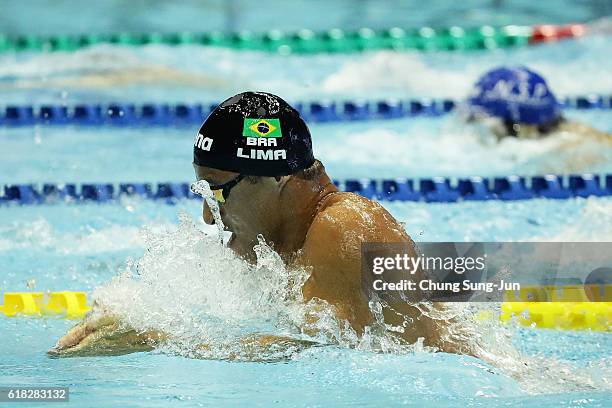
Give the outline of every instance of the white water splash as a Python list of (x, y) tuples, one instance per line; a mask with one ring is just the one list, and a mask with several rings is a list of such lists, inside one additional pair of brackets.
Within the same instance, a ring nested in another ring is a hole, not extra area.
[(223, 242), (223, 235), (225, 228), (224, 224), (221, 218), (219, 208), (219, 204), (217, 200), (216, 200), (208, 182), (204, 180), (200, 180), (196, 182), (191, 184), (190, 187), (191, 191), (202, 196), (205, 200), (212, 213), (215, 223), (217, 227), (217, 231), (219, 242)]
[(325, 315), (325, 307), (315, 302), (304, 303), (300, 289), (308, 275), (304, 270), (288, 270), (278, 255), (262, 239), (255, 249), (258, 264), (252, 265), (237, 257), (214, 236), (207, 235), (200, 231), (189, 216), (181, 213), (179, 229), (160, 234), (145, 230), (146, 254), (136, 262), (130, 261), (123, 272), (106, 285), (96, 289), (93, 296), (96, 302), (103, 306), (104, 311), (116, 314), (128, 325), (139, 330), (153, 329), (172, 334), (172, 339), (167, 346), (169, 350), (185, 355), (193, 355), (201, 345), (211, 346), (202, 351), (205, 357), (225, 358), (240, 351), (234, 346), (245, 336), (254, 333), (290, 336), (298, 339), (307, 337), (302, 329), (309, 313)]

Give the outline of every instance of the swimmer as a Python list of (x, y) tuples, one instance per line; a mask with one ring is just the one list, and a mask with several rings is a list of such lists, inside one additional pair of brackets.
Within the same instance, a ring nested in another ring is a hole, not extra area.
[[(276, 95), (260, 92), (246, 92), (228, 99), (212, 112), (200, 129), (195, 141), (193, 166), (198, 180), (207, 180), (219, 204), (222, 222), (233, 234), (228, 245), (238, 256), (253, 264), (256, 260), (254, 249), (260, 233), (289, 267), (304, 268), (311, 273), (302, 288), (304, 300), (321, 299), (331, 305), (339, 322), (347, 322), (359, 336), (375, 321), (363, 286), (361, 271), (361, 242), (393, 242), (406, 243), (412, 256), (416, 256), (412, 241), (398, 221), (378, 203), (352, 193), (340, 192), (327, 174), (323, 165), (313, 154), (309, 129), (297, 111)], [(117, 320), (108, 317), (88, 318), (61, 338), (50, 354), (60, 356), (116, 354), (152, 349), (169, 335), (151, 332), (140, 333), (127, 329), (120, 330)], [(385, 324), (398, 326), (411, 321), (397, 339), (407, 344), (413, 344), (423, 337), (424, 345), (448, 352), (466, 352), (462, 345), (452, 341), (446, 330), (447, 321), (430, 318), (418, 308), (406, 302), (399, 302), (383, 309)], [(252, 335), (242, 341), (243, 346), (250, 350), (259, 350), (268, 346), (301, 345), (305, 343), (286, 337)], [(207, 224), (215, 223), (211, 210), (205, 202), (202, 216)], [(99, 309), (97, 315), (105, 315)]]
[(484, 124), (495, 135), (498, 140), (509, 137), (515, 137), (521, 139), (539, 139), (555, 133), (565, 132), (575, 134), (581, 137), (588, 137), (608, 143), (612, 143), (612, 135), (602, 132), (582, 123), (570, 121), (563, 116), (560, 106), (555, 96), (544, 79), (537, 73), (523, 66), (514, 67), (498, 67), (487, 72), (477, 81), (465, 102), (459, 108), (460, 113), (464, 116), (468, 123), (475, 123)]

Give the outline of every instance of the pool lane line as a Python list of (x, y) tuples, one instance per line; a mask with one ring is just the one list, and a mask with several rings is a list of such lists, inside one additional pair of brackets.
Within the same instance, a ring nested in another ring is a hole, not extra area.
[(531, 44), (550, 42), (559, 41), (557, 40), (580, 37), (586, 34), (588, 29), (588, 26), (584, 24), (551, 25), (546, 24), (534, 26), (529, 42)]
[(23, 316), (47, 316), (60, 317), (70, 319), (76, 319), (81, 318), (92, 308), (87, 303), (87, 297), (86, 292), (62, 291), (60, 292), (6, 292), (3, 296), (3, 304), (0, 308), (0, 312), (8, 317)]
[(503, 302), (502, 307), (502, 312), (499, 318), (503, 322), (516, 322), (523, 326), (549, 329), (578, 330), (611, 331), (612, 327), (612, 302)]
[[(217, 103), (180, 103), (176, 104), (164, 103), (109, 103), (107, 104), (76, 104), (71, 106), (61, 105), (7, 105), (0, 109), (0, 126), (11, 127), (42, 125), (100, 126), (105, 125), (131, 127), (150, 127), (187, 126), (200, 125), (205, 119), (218, 105)], [(388, 98), (381, 100), (325, 100), (306, 102), (298, 102), (293, 105), (307, 122), (343, 122), (394, 119), (410, 117), (437, 117), (447, 114), (462, 104), (454, 99), (400, 99)], [(560, 101), (562, 108), (581, 110), (612, 110), (612, 95), (603, 95), (591, 94), (566, 97)]]
[(547, 24), (532, 26), (509, 25), (498, 27), (489, 25), (467, 28), (456, 26), (436, 28), (426, 26), (418, 28), (406, 29), (395, 27), (384, 29), (361, 28), (354, 30), (347, 30), (336, 28), (317, 32), (306, 29), (291, 32), (274, 29), (259, 33), (246, 30), (232, 33), (224, 33), (220, 31), (203, 32), (159, 33), (127, 33), (40, 36), (36, 35), (5, 36), (0, 34), (0, 53), (23, 52), (71, 52), (97, 44), (111, 44), (134, 47), (158, 44), (173, 46), (183, 45), (220, 47), (238, 50), (261, 51), (284, 55), (330, 53), (351, 53), (378, 50), (456, 51), (491, 50), (497, 49), (538, 44), (583, 36), (587, 31), (587, 26), (583, 24), (551, 25)]
[[(604, 285), (603, 297), (596, 294), (602, 292), (600, 285), (589, 285), (588, 294), (583, 285), (574, 285), (570, 286), (527, 286), (518, 291), (505, 291), (499, 320), (503, 322), (515, 322), (521, 325), (530, 327), (554, 329), (610, 331), (612, 324), (612, 302), (608, 301), (612, 296), (612, 285)], [(72, 319), (82, 319), (91, 309), (87, 302), (86, 292), (61, 291), (63, 292), (8, 292), (3, 294), (3, 305), (0, 305), (0, 313), (8, 317), (50, 317)], [(474, 317), (479, 320), (489, 320), (493, 318), (493, 311), (483, 310)], [(541, 301), (528, 301), (537, 299)]]
[[(367, 198), (385, 201), (400, 201), (449, 203), (463, 201), (481, 201), (496, 200), (509, 201), (541, 198), (550, 199), (568, 199), (582, 197), (604, 197), (612, 195), (612, 174), (603, 175), (584, 174), (580, 175), (550, 175), (523, 177), (514, 175), (503, 177), (485, 177), (447, 178), (439, 177), (415, 179), (356, 179), (334, 180), (334, 184), (342, 191), (359, 194)], [(111, 203), (127, 197), (136, 197), (174, 205), (180, 200), (202, 198), (190, 191), (190, 183), (167, 182), (163, 183), (92, 183), (76, 184), (70, 183), (14, 184), (0, 185), (0, 205), (29, 205), (63, 203)]]

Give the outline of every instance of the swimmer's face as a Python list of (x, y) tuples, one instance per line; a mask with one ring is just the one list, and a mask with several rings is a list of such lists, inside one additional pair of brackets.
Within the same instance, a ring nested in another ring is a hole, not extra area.
[(516, 123), (507, 125), (501, 120), (495, 117), (489, 117), (485, 116), (470, 119), (467, 123), (477, 124), (482, 126), (486, 129), (488, 133), (492, 133), (496, 138), (499, 141), (505, 138), (512, 137), (520, 139), (537, 139), (543, 136), (536, 125), (520, 124)]
[(513, 132), (513, 136), (514, 136), (520, 139), (537, 139), (543, 136), (536, 125), (520, 124), (513, 124), (512, 127)]
[[(274, 218), (278, 211), (279, 184), (272, 177), (262, 177), (255, 183), (247, 178), (242, 180), (232, 188), (230, 193), (225, 201), (219, 205), (221, 217), (226, 227), (235, 234), (237, 239), (250, 243), (252, 241), (257, 242), (256, 235), (262, 233), (265, 237), (274, 224)], [(194, 169), (198, 180), (205, 180), (211, 185), (218, 185), (226, 183), (236, 178), (238, 173), (225, 171), (194, 165)], [(204, 201), (203, 208), (203, 219), (208, 224), (213, 224), (214, 220), (210, 209)]]

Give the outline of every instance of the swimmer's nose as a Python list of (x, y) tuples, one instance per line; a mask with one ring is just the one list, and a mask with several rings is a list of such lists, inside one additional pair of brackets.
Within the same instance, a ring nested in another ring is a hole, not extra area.
[(214, 218), (211, 211), (206, 203), (204, 203), (203, 206), (203, 219), (205, 223), (209, 225), (213, 225), (214, 223)]

